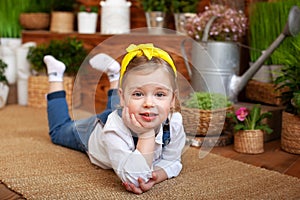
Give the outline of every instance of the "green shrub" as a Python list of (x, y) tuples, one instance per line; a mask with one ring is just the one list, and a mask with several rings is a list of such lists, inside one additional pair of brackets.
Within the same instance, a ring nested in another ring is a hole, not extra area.
[(203, 110), (210, 110), (224, 108), (231, 106), (232, 104), (224, 95), (215, 93), (201, 92), (195, 92), (191, 94), (189, 98), (185, 101), (183, 103), (184, 106), (190, 108), (195, 108)]
[(0, 82), (3, 82), (7, 84), (8, 82), (6, 78), (5, 74), (4, 74), (7, 67), (7, 64), (3, 61), (0, 59)]
[(45, 45), (45, 44), (40, 45), (36, 47), (31, 47), (28, 53), (27, 58), (32, 65), (31, 68), (39, 72), (46, 72), (46, 66), (43, 61), (44, 55), (52, 55), (57, 59), (63, 62), (66, 66), (66, 71), (65, 69), (66, 74), (71, 75), (75, 75), (79, 69), (82, 63), (87, 55), (87, 52), (83, 45), (83, 42), (74, 38), (69, 37), (63, 40), (51, 40), (49, 44)]

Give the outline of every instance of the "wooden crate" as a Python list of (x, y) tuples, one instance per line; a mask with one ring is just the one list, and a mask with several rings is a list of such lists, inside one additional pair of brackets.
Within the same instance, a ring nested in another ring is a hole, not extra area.
[(271, 83), (266, 83), (258, 81), (252, 80), (251, 80), (247, 83), (246, 88), (246, 98), (253, 101), (267, 104), (271, 105), (275, 105), (279, 106), (282, 105), (282, 100), (278, 97), (282, 94), (280, 93), (284, 90), (276, 90), (276, 85)]

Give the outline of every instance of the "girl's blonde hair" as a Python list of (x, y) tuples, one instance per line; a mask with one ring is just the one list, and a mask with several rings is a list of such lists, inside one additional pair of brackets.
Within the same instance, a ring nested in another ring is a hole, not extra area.
[(132, 59), (129, 63), (125, 72), (124, 71), (124, 76), (119, 85), (122, 87), (124, 86), (124, 82), (126, 82), (127, 77), (128, 73), (133, 72), (140, 72), (144, 74), (148, 74), (158, 69), (162, 69), (168, 72), (170, 81), (171, 81), (171, 85), (174, 92), (178, 89), (177, 82), (177, 77), (174, 71), (171, 67), (164, 59), (156, 57), (152, 57), (150, 61), (146, 56), (140, 56)]

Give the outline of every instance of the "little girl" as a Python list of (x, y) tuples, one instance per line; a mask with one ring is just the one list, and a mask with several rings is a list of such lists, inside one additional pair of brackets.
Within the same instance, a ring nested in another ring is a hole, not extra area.
[[(107, 109), (102, 113), (83, 120), (71, 120), (70, 118), (63, 88), (63, 75), (66, 65), (49, 55), (44, 57), (48, 72), (50, 85), (48, 97), (48, 113), (49, 133), (53, 143), (77, 150), (86, 152), (92, 163), (104, 169), (113, 169), (121, 180), (126, 190), (138, 194), (148, 191), (156, 184), (170, 178), (178, 176), (182, 168), (181, 156), (185, 143), (185, 134), (180, 113), (174, 111), (177, 88), (177, 72), (174, 64), (168, 53), (150, 44), (141, 44), (139, 45), (131, 45), (126, 49), (127, 53), (122, 60), (121, 69), (118, 63), (106, 54), (98, 54), (90, 60), (91, 66), (106, 73), (109, 77), (111, 90), (108, 91), (108, 98)], [(119, 96), (119, 106), (112, 106), (110, 102), (115, 89)]]

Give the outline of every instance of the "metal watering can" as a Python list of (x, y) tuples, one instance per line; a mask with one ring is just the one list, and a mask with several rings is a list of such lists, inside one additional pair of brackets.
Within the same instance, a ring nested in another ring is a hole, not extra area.
[(300, 8), (294, 5), (289, 12), (288, 20), (283, 31), (264, 52), (255, 63), (253, 63), (247, 71), (241, 76), (237, 76), (239, 63), (239, 56), (240, 54), (238, 44), (227, 42), (207, 42), (209, 28), (212, 23), (217, 17), (213, 17), (208, 23), (205, 29), (203, 38), (201, 43), (193, 42), (192, 47), (193, 50), (198, 49), (197, 54), (192, 53), (192, 60), (193, 68), (190, 67), (185, 49), (185, 40), (182, 41), (181, 45), (181, 49), (187, 69), (188, 73), (191, 78), (191, 82), (192, 86), (195, 91), (206, 91), (216, 93), (220, 93), (226, 95), (231, 102), (237, 102), (237, 97), (240, 91), (245, 87), (247, 83), (261, 67), (265, 61), (281, 43), (287, 36), (296, 36), (300, 31)]

